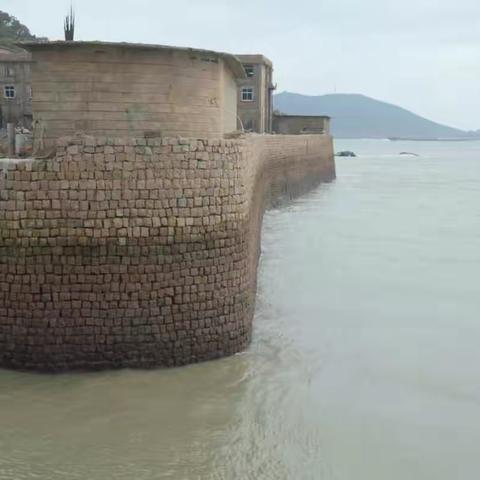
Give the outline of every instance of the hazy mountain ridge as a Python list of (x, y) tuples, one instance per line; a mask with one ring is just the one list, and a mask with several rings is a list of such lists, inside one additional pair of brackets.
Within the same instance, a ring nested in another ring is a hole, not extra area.
[(275, 109), (287, 114), (312, 115), (326, 114), (332, 117), (332, 134), (337, 137), (352, 138), (388, 138), (393, 137), (427, 139), (454, 139), (476, 137), (480, 137), (479, 132), (469, 132), (440, 124), (415, 114), (403, 108), (362, 95), (356, 94), (334, 94), (319, 96), (310, 96), (287, 92), (283, 92), (274, 96)]

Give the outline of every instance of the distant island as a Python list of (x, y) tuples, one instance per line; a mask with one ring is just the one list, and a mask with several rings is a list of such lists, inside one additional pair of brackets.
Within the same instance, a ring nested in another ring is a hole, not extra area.
[(284, 114), (309, 115), (328, 115), (332, 117), (332, 135), (338, 138), (387, 138), (393, 140), (465, 140), (480, 139), (480, 131), (465, 131), (437, 123), (422, 117), (400, 107), (358, 94), (334, 94), (319, 96), (310, 96), (287, 92), (283, 92), (274, 96), (274, 105), (276, 110)]

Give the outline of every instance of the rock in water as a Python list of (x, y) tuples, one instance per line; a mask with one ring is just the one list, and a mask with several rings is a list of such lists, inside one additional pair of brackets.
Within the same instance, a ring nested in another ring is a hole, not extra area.
[(358, 156), (353, 152), (351, 151), (343, 151), (336, 153), (336, 156), (341, 157), (354, 157)]
[(400, 152), (399, 156), (400, 155), (407, 156), (412, 156), (419, 157), (419, 155), (415, 153), (409, 152)]

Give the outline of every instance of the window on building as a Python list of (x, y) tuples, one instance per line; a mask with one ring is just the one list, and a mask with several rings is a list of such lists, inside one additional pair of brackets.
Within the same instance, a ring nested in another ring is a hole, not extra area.
[(4, 89), (4, 97), (8, 99), (12, 99), (16, 97), (16, 93), (15, 86), (11, 86), (5, 86)]
[(255, 73), (255, 69), (253, 65), (244, 65), (244, 69), (247, 77), (249, 78), (253, 77)]
[(241, 101), (246, 102), (250, 102), (254, 101), (254, 91), (252, 87), (245, 87), (241, 89)]

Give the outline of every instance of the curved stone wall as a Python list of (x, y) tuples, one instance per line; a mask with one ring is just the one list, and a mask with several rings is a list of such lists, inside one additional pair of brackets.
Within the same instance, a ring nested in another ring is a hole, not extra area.
[(74, 138), (60, 142), (55, 159), (27, 161), (5, 164), (0, 171), (0, 366), (45, 371), (134, 367), (175, 366), (221, 357), (243, 350), (250, 342), (261, 224), (264, 208), (280, 195), (293, 196), (335, 175), (331, 138), (324, 136), (251, 136), (238, 140), (134, 139)]
[(50, 150), (58, 138), (80, 132), (92, 135), (139, 137), (152, 136), (216, 137), (220, 137), (237, 129), (236, 107), (237, 91), (236, 76), (244, 73), (240, 62), (231, 55), (200, 50), (125, 44), (112, 44), (97, 42), (36, 42), (28, 45), (33, 57), (32, 76), (36, 147), (39, 151)]

